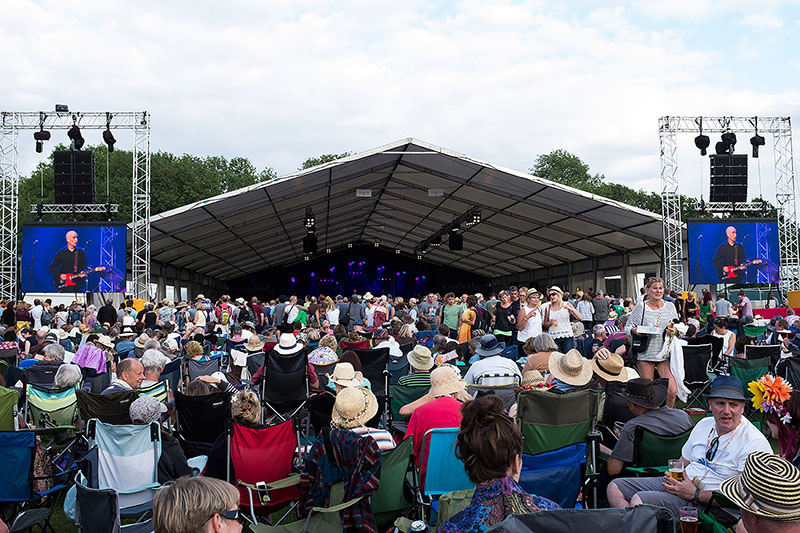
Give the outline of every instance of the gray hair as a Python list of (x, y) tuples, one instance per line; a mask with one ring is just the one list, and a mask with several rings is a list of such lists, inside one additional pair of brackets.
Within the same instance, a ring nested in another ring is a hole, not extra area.
[(156, 339), (150, 339), (145, 343), (143, 348), (145, 352), (152, 349), (157, 350), (161, 347), (161, 343)]
[(44, 356), (63, 362), (65, 355), (65, 351), (64, 347), (59, 344), (55, 343), (53, 344), (49, 344), (43, 348), (43, 352)]
[(546, 333), (541, 333), (534, 338), (533, 345), (535, 352), (548, 352), (557, 351), (558, 347), (550, 335)]
[(73, 364), (70, 363), (66, 364), (60, 365), (55, 375), (54, 382), (54, 388), (61, 389), (71, 387), (80, 382), (82, 378), (82, 373), (80, 367)]
[(602, 334), (605, 330), (605, 326), (601, 324), (597, 324), (593, 326), (592, 331), (593, 336), (597, 336)]
[(434, 335), (433, 344), (433, 348), (436, 353), (443, 353), (448, 343), (451, 339), (442, 335)]
[(161, 372), (166, 364), (170, 361), (159, 349), (146, 349), (140, 361), (144, 367), (145, 372), (147, 373), (156, 371)]

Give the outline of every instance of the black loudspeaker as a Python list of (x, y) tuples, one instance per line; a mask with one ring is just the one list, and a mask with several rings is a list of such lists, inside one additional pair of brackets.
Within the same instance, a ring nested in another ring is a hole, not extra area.
[(464, 239), (462, 234), (454, 233), (450, 233), (449, 238), (449, 249), (452, 251), (463, 251), (463, 243)]
[(91, 151), (55, 151), (54, 156), (55, 202), (59, 204), (95, 204), (95, 153)]
[(317, 254), (317, 238), (314, 234), (308, 233), (303, 239), (303, 252), (306, 254)]
[(748, 172), (747, 154), (737, 154), (731, 155), (724, 154), (720, 155), (710, 155), (710, 202), (747, 202)]

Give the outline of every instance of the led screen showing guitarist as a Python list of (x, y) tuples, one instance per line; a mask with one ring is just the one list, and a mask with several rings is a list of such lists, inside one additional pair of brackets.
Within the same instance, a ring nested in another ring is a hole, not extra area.
[(720, 283), (738, 283), (744, 281), (747, 277), (747, 267), (754, 264), (761, 264), (762, 260), (747, 261), (744, 245), (736, 241), (737, 235), (737, 229), (733, 226), (726, 227), (726, 234), (727, 240), (720, 245), (712, 261), (716, 268)]
[(78, 242), (78, 235), (76, 231), (72, 230), (66, 233), (66, 246), (59, 249), (49, 267), (49, 269), (54, 278), (54, 284), (59, 292), (85, 292), (85, 276), (76, 276), (87, 270), (87, 258), (85, 250), (77, 246)]

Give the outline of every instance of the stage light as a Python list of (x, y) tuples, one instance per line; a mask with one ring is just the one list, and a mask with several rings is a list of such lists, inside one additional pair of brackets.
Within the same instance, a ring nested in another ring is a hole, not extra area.
[(421, 279), (419, 277), (415, 277), (415, 281), (419, 281)]
[(326, 254), (330, 254), (332, 252), (331, 248), (326, 248)]
[(291, 283), (295, 283), (296, 280), (295, 277), (291, 277), (290, 279)]
[(702, 133), (702, 129), (701, 128), (700, 133), (694, 140), (695, 146), (701, 151), (701, 155), (703, 156), (707, 155), (707, 149), (710, 144), (710, 138)]
[(379, 248), (380, 247), (380, 243), (379, 241), (375, 241), (373, 244), (375, 248)]
[(104, 142), (106, 143), (108, 148), (108, 152), (110, 153), (114, 151), (114, 145), (116, 141), (110, 129), (106, 129), (102, 134)]
[(402, 274), (405, 275), (406, 275), (406, 271), (402, 271)]
[(329, 271), (332, 272), (334, 272), (335, 268), (336, 267), (330, 267)]
[(353, 247), (353, 243), (348, 243), (347, 246), (348, 249), (352, 249)]
[(85, 143), (85, 141), (81, 134), (80, 129), (76, 123), (67, 131), (68, 137), (71, 141), (71, 149), (74, 150), (81, 150), (81, 149)]
[(752, 158), (759, 158), (759, 146), (765, 146), (765, 138), (759, 135), (757, 131), (756, 131), (754, 136), (750, 138), (750, 143), (752, 146)]
[(311, 207), (307, 207), (306, 209), (305, 216), (305, 227), (308, 228), (313, 228), (315, 225), (315, 218), (312, 211)]
[(426, 278), (425, 274), (424, 276), (423, 274), (422, 279), (425, 280)]
[(311, 272), (310, 275), (310, 277), (313, 277), (311, 278), (315, 277), (315, 273), (313, 272)]
[(43, 130), (43, 126), (40, 126), (40, 131), (34, 132), (33, 136), (36, 142), (36, 153), (42, 153), (43, 149), (43, 142), (50, 140), (51, 136), (50, 131)]
[(481, 222), (481, 212), (479, 211), (475, 211), (472, 215), (471, 219), (468, 219), (466, 223), (467, 226), (470, 226), (478, 224)]
[(304, 261), (308, 261), (310, 260), (310, 256), (309, 254), (305, 254), (304, 257)]
[(396, 276), (399, 277), (400, 276), (400, 272), (396, 272)]
[(396, 249), (395, 252), (395, 253), (399, 255), (400, 253), (401, 255), (401, 251), (400, 249)]

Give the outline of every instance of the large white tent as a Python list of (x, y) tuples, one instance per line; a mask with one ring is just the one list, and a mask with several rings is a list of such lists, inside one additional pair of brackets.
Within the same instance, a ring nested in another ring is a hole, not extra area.
[[(524, 273), (567, 271), (572, 277), (574, 265), (583, 264), (582, 271), (592, 271), (592, 281), (597, 279), (598, 258), (614, 256), (613, 267), (647, 263), (650, 270), (657, 269), (662, 245), (662, 216), (530, 175), (501, 167), (412, 138), (408, 138), (289, 175), (191, 204), (151, 217), (151, 260), (162, 265), (160, 285), (180, 271), (198, 273), (217, 284), (271, 267), (302, 262), (305, 209), (311, 207), (315, 216), (319, 253), (344, 249), (350, 243), (373, 243), (406, 254), (414, 254), (421, 242), (473, 207), (481, 207), (481, 223), (463, 230), (464, 251), (450, 251), (447, 246), (429, 249), (424, 261), (480, 272), (492, 278), (503, 279)], [(371, 197), (358, 196), (356, 190), (370, 190)], [(644, 259), (631, 261), (637, 254)]]

